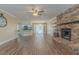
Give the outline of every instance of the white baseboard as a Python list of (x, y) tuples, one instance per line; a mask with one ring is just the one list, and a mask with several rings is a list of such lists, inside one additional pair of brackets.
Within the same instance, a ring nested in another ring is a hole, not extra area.
[(2, 45), (8, 42), (17, 38), (18, 37), (14, 37), (12, 38), (11, 38), (2, 42), (0, 42), (0, 45)]

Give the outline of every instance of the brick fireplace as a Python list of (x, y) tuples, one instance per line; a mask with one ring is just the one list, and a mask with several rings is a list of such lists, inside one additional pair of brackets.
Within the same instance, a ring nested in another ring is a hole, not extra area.
[(59, 32), (59, 37), (54, 37), (56, 38), (52, 41), (54, 41), (54, 45), (57, 50), (59, 54), (79, 54), (79, 5), (76, 5), (68, 9), (59, 15), (57, 17), (57, 26), (60, 33)]

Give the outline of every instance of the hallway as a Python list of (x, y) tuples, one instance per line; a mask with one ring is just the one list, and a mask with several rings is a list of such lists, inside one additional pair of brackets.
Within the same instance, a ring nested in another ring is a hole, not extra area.
[[(47, 55), (54, 54), (54, 52), (51, 48), (47, 40), (49, 40), (46, 30), (48, 30), (46, 28), (46, 24), (42, 23), (43, 24), (39, 23), (35, 23), (34, 25), (33, 23), (33, 32), (31, 36), (30, 35), (27, 37), (20, 37), (21, 41), (22, 40), (20, 44), (22, 43), (21, 47), (22, 46), (23, 47), (22, 52), (22, 53), (26, 55), (27, 53), (27, 55), (31, 54), (36, 55)], [(49, 39), (52, 40), (52, 39), (53, 38)]]

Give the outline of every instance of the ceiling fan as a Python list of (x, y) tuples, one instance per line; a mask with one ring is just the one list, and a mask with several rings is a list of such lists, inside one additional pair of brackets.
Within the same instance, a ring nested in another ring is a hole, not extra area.
[(32, 13), (33, 16), (39, 16), (46, 12), (46, 10), (44, 9), (42, 10), (38, 8), (31, 8), (31, 10), (29, 11), (24, 11), (27, 12)]

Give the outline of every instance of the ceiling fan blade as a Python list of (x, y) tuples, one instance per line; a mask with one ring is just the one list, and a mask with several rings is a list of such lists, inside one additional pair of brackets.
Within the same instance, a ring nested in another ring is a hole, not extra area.
[(32, 11), (23, 11), (26, 12), (34, 12)]
[(44, 10), (40, 10), (42, 11), (38, 11), (40, 12), (44, 12)]
[(45, 9), (41, 10), (38, 12), (42, 12), (46, 13), (48, 11)]

